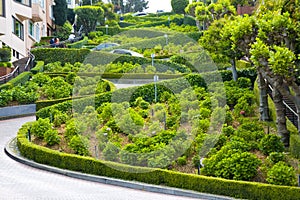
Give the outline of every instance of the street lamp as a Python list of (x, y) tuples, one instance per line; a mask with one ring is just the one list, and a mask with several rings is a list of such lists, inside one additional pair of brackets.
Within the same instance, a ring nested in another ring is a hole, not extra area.
[(168, 35), (166, 33), (164, 36), (166, 39), (166, 45), (168, 45)]
[(106, 35), (108, 35), (108, 25), (105, 25), (106, 31)]
[(154, 60), (155, 54), (153, 53), (151, 54), (152, 62), (152, 66), (154, 66)]
[(155, 93), (155, 102), (157, 102), (157, 83), (159, 79), (159, 76), (158, 75), (154, 75), (154, 79)]

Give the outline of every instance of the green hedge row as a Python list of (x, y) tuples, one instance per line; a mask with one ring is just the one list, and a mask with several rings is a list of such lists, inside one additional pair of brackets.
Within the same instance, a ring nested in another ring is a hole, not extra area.
[(40, 61), (40, 60), (44, 61), (45, 65), (49, 63), (51, 63), (59, 61), (63, 64), (67, 63), (68, 62), (72, 64), (76, 63), (77, 62), (83, 62), (86, 57), (90, 52), (90, 50), (88, 49), (77, 49), (59, 48), (36, 48), (31, 51), (34, 55), (35, 56), (35, 60)]
[(32, 73), (32, 74), (36, 74), (43, 71), (44, 65), (44, 61), (36, 61), (35, 67), (30, 70)]
[(80, 49), (81, 48), (88, 43), (88, 37), (85, 36), (83, 39), (73, 43), (68, 43), (67, 46), (69, 48), (75, 48)]
[[(168, 80), (163, 81), (163, 84), (158, 84), (158, 97), (166, 90), (173, 89), (173, 92), (179, 91), (184, 89), (190, 86), (194, 86), (207, 87), (207, 85), (213, 82), (220, 81), (220, 75), (223, 81), (228, 81), (232, 80), (232, 73), (228, 70), (223, 70), (225, 71), (204, 73), (202, 75), (198, 74), (189, 74), (182, 77), (184, 75), (178, 75), (180, 78)], [(140, 96), (144, 99), (149, 102), (153, 102), (155, 98), (153, 88), (153, 84), (147, 84), (142, 86), (137, 87), (125, 88), (121, 90), (113, 92), (115, 96), (121, 96), (117, 100), (121, 102), (126, 101), (135, 101), (136, 98)], [(49, 117), (51, 110), (57, 109), (59, 110), (66, 111), (66, 107), (71, 110), (72, 108), (72, 102), (70, 101), (64, 102), (53, 106), (49, 106), (58, 103), (54, 101), (41, 101), (37, 102), (37, 116), (43, 118)], [(80, 110), (85, 108), (86, 105), (96, 106), (96, 107), (100, 106), (103, 102), (111, 102), (112, 92), (107, 93), (98, 95), (93, 100), (91, 97), (80, 99), (74, 101), (75, 105), (83, 105), (79, 106)], [(129, 76), (136, 76), (136, 74), (129, 75), (119, 74), (105, 74), (106, 78), (118, 78), (122, 76), (128, 78), (132, 78)], [(171, 75), (164, 74), (159, 75), (160, 79), (169, 78), (173, 76), (176, 77), (177, 75)], [(246, 69), (246, 71), (241, 71), (239, 75), (249, 75), (249, 73)], [(153, 78), (153, 75), (145, 74), (145, 78)], [(130, 96), (124, 96), (124, 94), (128, 94)], [(87, 73), (81, 75), (89, 75)], [(69, 99), (64, 99), (65, 101)], [(62, 108), (59, 107), (62, 106)]]
[(4, 84), (0, 85), (0, 90), (9, 89), (20, 84), (23, 85), (29, 80), (31, 76), (31, 72), (24, 72), (22, 73), (16, 77)]
[(300, 188), (296, 187), (278, 186), (252, 182), (248, 182), (229, 180), (219, 178), (207, 177), (198, 175), (181, 173), (167, 170), (146, 168), (131, 166), (110, 162), (95, 159), (90, 157), (86, 157), (70, 154), (63, 153), (33, 144), (27, 140), (27, 132), (31, 124), (27, 123), (19, 130), (17, 137), (17, 144), (20, 151), (21, 155), (36, 162), (64, 169), (97, 175), (142, 182), (151, 184), (162, 185), (207, 193), (246, 199), (282, 200), (283, 199), (296, 200), (300, 199)]
[(104, 33), (105, 35), (107, 30), (107, 34), (112, 36), (120, 33), (121, 32), (129, 30), (128, 28), (120, 28), (119, 26), (115, 26), (111, 27), (110, 26), (106, 28), (105, 26), (97, 26), (96, 29), (96, 31), (100, 31)]

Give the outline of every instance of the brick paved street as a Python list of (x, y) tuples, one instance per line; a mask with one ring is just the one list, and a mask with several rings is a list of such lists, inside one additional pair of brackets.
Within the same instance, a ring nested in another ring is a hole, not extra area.
[(0, 156), (0, 200), (29, 200), (58, 199), (56, 200), (67, 199), (73, 200), (82, 199), (121, 200), (170, 200), (191, 199), (193, 198), (178, 197), (174, 196), (148, 192), (103, 184), (76, 179), (40, 170), (21, 164), (11, 159), (5, 154), (3, 149), (9, 140), (16, 136), (16, 132), (22, 124), (28, 121), (33, 121), (36, 117), (25, 117), (21, 118), (0, 121), (0, 149), (1, 147)]

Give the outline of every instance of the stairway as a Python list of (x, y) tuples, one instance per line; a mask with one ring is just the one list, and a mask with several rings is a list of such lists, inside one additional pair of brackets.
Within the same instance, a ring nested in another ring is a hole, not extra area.
[[(298, 128), (298, 116), (296, 111), (296, 107), (294, 103), (289, 99), (285, 96), (283, 96), (283, 102), (285, 106), (285, 114), (288, 119), (292, 122), (294, 126)], [(268, 91), (267, 92), (272, 100), (273, 100), (272, 92), (273, 90), (272, 86), (269, 83), (268, 87)]]

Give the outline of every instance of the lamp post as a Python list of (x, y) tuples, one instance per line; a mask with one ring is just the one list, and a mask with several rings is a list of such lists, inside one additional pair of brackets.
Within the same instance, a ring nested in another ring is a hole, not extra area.
[(168, 45), (168, 35), (166, 33), (164, 36), (166, 39), (166, 45)]
[(155, 89), (154, 87), (155, 91), (155, 102), (157, 102), (157, 83), (159, 79), (159, 76), (158, 75), (154, 75), (154, 83)]
[(105, 25), (106, 31), (106, 35), (108, 35), (108, 25)]
[(154, 60), (155, 54), (153, 52), (151, 55), (152, 62), (152, 66), (154, 66)]

